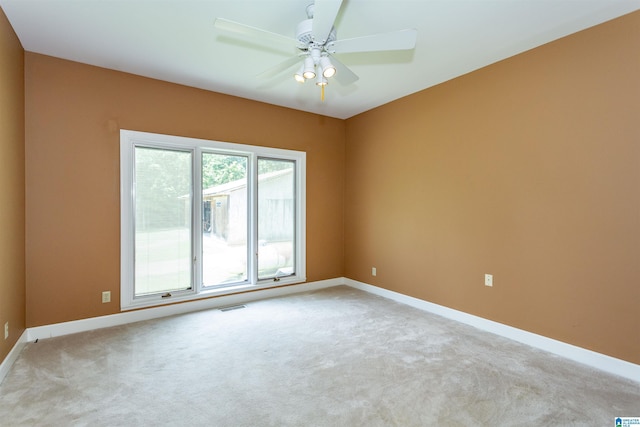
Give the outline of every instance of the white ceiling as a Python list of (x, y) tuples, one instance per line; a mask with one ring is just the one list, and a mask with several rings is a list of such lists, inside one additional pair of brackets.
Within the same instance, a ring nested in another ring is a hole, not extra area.
[(320, 101), (320, 89), (310, 81), (303, 85), (292, 80), (295, 67), (269, 79), (255, 76), (294, 55), (296, 50), (217, 32), (213, 25), (215, 18), (220, 17), (295, 38), (295, 25), (306, 18), (305, 9), (311, 0), (0, 0), (0, 4), (17, 34), (25, 50), (291, 108), (344, 119), (556, 39), (639, 9), (640, 0), (344, 0), (336, 22), (338, 40), (410, 28), (418, 29), (417, 45), (414, 51), (383, 52), (335, 55), (361, 78), (353, 84), (345, 87), (333, 82), (327, 86), (325, 101)]

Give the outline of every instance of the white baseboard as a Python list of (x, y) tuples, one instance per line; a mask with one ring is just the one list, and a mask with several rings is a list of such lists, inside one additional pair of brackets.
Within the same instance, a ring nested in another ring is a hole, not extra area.
[(0, 385), (8, 373), (13, 364), (17, 359), (20, 353), (27, 342), (27, 338), (28, 334), (26, 329), (8, 354), (6, 358), (0, 364)]
[(399, 293), (345, 278), (343, 284), (377, 295), (438, 315), (472, 326), (477, 328), (560, 356), (606, 372), (626, 378), (640, 383), (640, 365), (635, 364), (619, 359), (569, 344), (486, 319)]
[(274, 288), (264, 289), (252, 292), (228, 295), (164, 306), (124, 312), (115, 314), (48, 325), (28, 328), (28, 341), (33, 341), (37, 339), (43, 339), (125, 324), (197, 311), (245, 303), (253, 301), (336, 286), (344, 284), (342, 277), (320, 281), (312, 282)]
[(0, 364), (0, 384), (5, 377), (26, 343), (31, 341), (125, 324), (190, 312), (227, 306), (259, 300), (342, 285), (347, 285), (374, 294), (493, 333), (560, 356), (612, 374), (620, 376), (640, 383), (640, 366), (629, 362), (552, 339), (423, 300), (346, 278), (331, 279), (288, 286), (183, 303), (80, 320), (29, 328), (24, 332), (8, 355)]
[(171, 305), (125, 312), (116, 314), (29, 328), (24, 332), (5, 359), (0, 364), (0, 384), (5, 377), (27, 342), (60, 336), (92, 330), (185, 313), (245, 303), (253, 301), (309, 291), (343, 285), (343, 278), (335, 278), (326, 280), (260, 290), (246, 293), (229, 295)]

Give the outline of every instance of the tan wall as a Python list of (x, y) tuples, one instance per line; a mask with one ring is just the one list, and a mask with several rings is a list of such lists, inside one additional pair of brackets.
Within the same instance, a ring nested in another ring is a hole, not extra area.
[[(27, 323), (29, 327), (119, 312), (120, 254), (119, 223), (119, 128), (307, 151), (307, 279), (313, 281), (343, 276), (343, 211), (345, 122), (338, 120), (71, 62), (31, 53), (26, 53), (26, 92), (27, 272)], [(112, 303), (101, 304), (101, 291), (112, 291)]]
[[(27, 325), (34, 326), (119, 312), (119, 194), (118, 129), (123, 128), (301, 150), (308, 152), (308, 280), (347, 276), (640, 364), (640, 322), (634, 312), (640, 299), (640, 124), (637, 101), (640, 97), (640, 14), (636, 13), (558, 41), (363, 114), (345, 122), (38, 55), (26, 53)], [(10, 251), (20, 265), (20, 213), (7, 208), (7, 199), (20, 205), (20, 146), (4, 144), (7, 138), (21, 140), (20, 126), (8, 127), (0, 127), (0, 159), (17, 158), (13, 172), (1, 168), (2, 180), (0, 220), (9, 219), (18, 237), (1, 236), (2, 263)], [(5, 75), (12, 76), (22, 54), (6, 21), (0, 19), (0, 62), (2, 94), (17, 89)], [(23, 287), (8, 285), (16, 297), (0, 298), (0, 309), (19, 322), (24, 316)], [(0, 98), (0, 119), (20, 123), (20, 95)], [(1, 269), (0, 291), (5, 292), (9, 275), (19, 282), (24, 269)], [(114, 303), (101, 305), (99, 292), (111, 289)], [(494, 273), (494, 288), (483, 287), (483, 273)], [(378, 277), (369, 275), (372, 265), (378, 268)], [(11, 346), (1, 346), (0, 361)], [(342, 256), (344, 210), (345, 252)]]
[[(345, 220), (345, 269), (347, 277), (420, 298), (635, 363), (640, 363), (640, 163), (640, 11), (533, 50), (347, 120), (347, 154)], [(485, 272), (494, 274), (494, 288), (483, 286)], [(371, 266), (377, 266), (377, 277), (371, 277)]]
[[(25, 227), (24, 132), (24, 52), (20, 43), (1, 8), (0, 11), (0, 362), (5, 358), (25, 329)], [(4, 340), (4, 324), (9, 321), (9, 338)]]

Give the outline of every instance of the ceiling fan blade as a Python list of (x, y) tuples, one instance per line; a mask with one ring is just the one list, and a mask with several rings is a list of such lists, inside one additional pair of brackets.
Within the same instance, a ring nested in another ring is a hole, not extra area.
[(300, 57), (294, 56), (258, 74), (257, 77), (262, 78), (268, 78), (266, 79), (272, 78), (296, 64), (301, 63)]
[(312, 29), (312, 34), (316, 42), (322, 44), (326, 41), (333, 26), (343, 0), (316, 0), (314, 4), (314, 11)]
[(347, 53), (398, 50), (407, 50), (412, 49), (416, 46), (417, 33), (417, 29), (407, 29), (398, 31), (348, 39), (338, 40), (327, 45), (327, 50), (332, 53)]
[(336, 68), (336, 73), (333, 78), (339, 83), (344, 86), (350, 85), (360, 78), (354, 73), (345, 65), (336, 58), (332, 56), (331, 58), (331, 62)]
[(297, 42), (294, 38), (286, 36), (236, 22), (222, 18), (216, 18), (214, 22), (214, 27), (218, 30), (250, 37), (266, 41), (270, 40), (282, 43), (286, 43), (291, 46), (295, 46)]

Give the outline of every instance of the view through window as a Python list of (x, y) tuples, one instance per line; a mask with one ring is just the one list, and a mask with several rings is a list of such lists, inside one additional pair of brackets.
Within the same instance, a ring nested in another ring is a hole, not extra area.
[(304, 184), (305, 154), (300, 152), (122, 130), (121, 135), (121, 258), (122, 308), (132, 308), (200, 297), (214, 293), (231, 293), (252, 287), (259, 288), (304, 281)]

